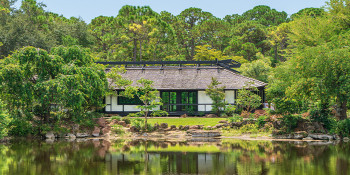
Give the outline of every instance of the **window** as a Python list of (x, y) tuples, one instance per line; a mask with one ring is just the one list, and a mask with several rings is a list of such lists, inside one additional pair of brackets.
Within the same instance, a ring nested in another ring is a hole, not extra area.
[(196, 91), (163, 91), (162, 93), (161, 91), (161, 96), (163, 104), (162, 109), (169, 112), (182, 111), (188, 111), (186, 112), (193, 111), (197, 111), (198, 109), (197, 102), (198, 96), (198, 92)]
[[(118, 96), (118, 105), (143, 105), (143, 102), (136, 96), (133, 97), (135, 98), (129, 98), (121, 96)], [(120, 95), (121, 91), (118, 91), (118, 95)]]

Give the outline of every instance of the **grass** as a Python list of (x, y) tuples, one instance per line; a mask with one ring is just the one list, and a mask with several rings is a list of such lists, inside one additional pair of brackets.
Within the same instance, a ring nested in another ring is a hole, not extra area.
[(190, 117), (186, 118), (149, 118), (147, 122), (153, 125), (156, 123), (160, 124), (162, 123), (166, 123), (169, 125), (167, 126), (176, 125), (177, 127), (180, 125), (184, 125), (182, 126), (188, 125), (190, 126), (195, 125), (214, 126), (220, 123), (218, 122), (222, 120), (227, 120), (224, 118), (200, 118)]

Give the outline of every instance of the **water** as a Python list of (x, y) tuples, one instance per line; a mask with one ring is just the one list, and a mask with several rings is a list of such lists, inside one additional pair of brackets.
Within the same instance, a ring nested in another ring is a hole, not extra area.
[(25, 141), (14, 141), (5, 145), (0, 145), (0, 174), (8, 175), (14, 175), (18, 174), (22, 175), (33, 174), (43, 175), (58, 174), (80, 175), (91, 174), (271, 174), (275, 175), (300, 174), (317, 175), (350, 174), (350, 146), (348, 143), (332, 144), (321, 142), (287, 142), (265, 141), (246, 141), (229, 139), (215, 142), (170, 142), (164, 141), (160, 142), (139, 140), (140, 141), (125, 140), (121, 140), (110, 142), (102, 140), (92, 140), (81, 142), (74, 142), (60, 141), (52, 143), (37, 140)]

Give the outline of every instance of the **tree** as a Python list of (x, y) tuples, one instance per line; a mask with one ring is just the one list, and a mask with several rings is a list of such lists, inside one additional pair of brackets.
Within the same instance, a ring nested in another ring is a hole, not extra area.
[(129, 98), (134, 98), (135, 96), (142, 101), (143, 105), (136, 106), (141, 110), (140, 114), (144, 115), (145, 119), (145, 130), (148, 131), (147, 126), (147, 118), (149, 114), (149, 112), (153, 110), (164, 103), (160, 102), (160, 97), (158, 96), (159, 92), (153, 88), (153, 81), (141, 78), (141, 79), (137, 81), (138, 86), (128, 86), (126, 87), (124, 92), (122, 95)]
[(216, 78), (212, 77), (212, 79), (211, 84), (209, 84), (207, 89), (205, 90), (207, 95), (212, 99), (213, 103), (212, 108), (212, 112), (218, 115), (219, 116), (224, 112), (227, 104), (227, 102), (225, 102), (225, 91), (224, 93), (225, 86), (223, 87), (219, 87), (220, 83), (221, 84)]
[(32, 47), (26, 47), (17, 51), (12, 55), (4, 60), (0, 67), (1, 97), (6, 103), (9, 111), (11, 115), (21, 117), (22, 114), (35, 115), (41, 118), (47, 124), (51, 115), (52, 109), (51, 105), (57, 105), (66, 110), (65, 114), (71, 119), (75, 121), (79, 121), (83, 119), (85, 113), (89, 111), (94, 111), (104, 106), (103, 101), (107, 88), (107, 82), (104, 70), (104, 66), (95, 64), (88, 50), (76, 46), (67, 48), (63, 47), (53, 48), (50, 54), (44, 50)]
[(237, 70), (239, 71), (243, 74), (242, 75), (250, 77), (264, 82), (268, 82), (268, 76), (270, 72), (271, 68), (271, 60), (270, 62), (269, 58), (265, 57), (260, 53), (256, 54), (258, 55), (259, 59), (256, 60), (249, 63), (242, 64), (242, 66)]
[(242, 89), (238, 90), (238, 93), (236, 101), (238, 105), (242, 107), (249, 113), (254, 109), (258, 108), (261, 104), (262, 99), (261, 98), (260, 96), (254, 93), (254, 92), (258, 92), (258, 90), (257, 88), (250, 85), (247, 86)]
[(7, 136), (8, 128), (8, 126), (10, 122), (11, 121), (8, 113), (6, 109), (5, 110), (5, 105), (3, 104), (1, 100), (0, 101), (0, 139), (5, 138), (3, 137)]
[(249, 21), (256, 21), (263, 25), (268, 26), (276, 26), (282, 23), (287, 22), (288, 22), (288, 14), (285, 12), (284, 11), (280, 12), (274, 9), (272, 9), (268, 6), (263, 5), (259, 5), (250, 10), (247, 11), (242, 14), (242, 17)]

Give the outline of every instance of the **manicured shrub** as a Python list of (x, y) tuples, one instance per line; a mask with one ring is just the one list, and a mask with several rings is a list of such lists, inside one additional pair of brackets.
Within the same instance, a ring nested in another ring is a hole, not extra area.
[(227, 118), (228, 122), (231, 123), (238, 122), (242, 122), (243, 121), (243, 117), (242, 117), (238, 115), (235, 115), (232, 117)]

